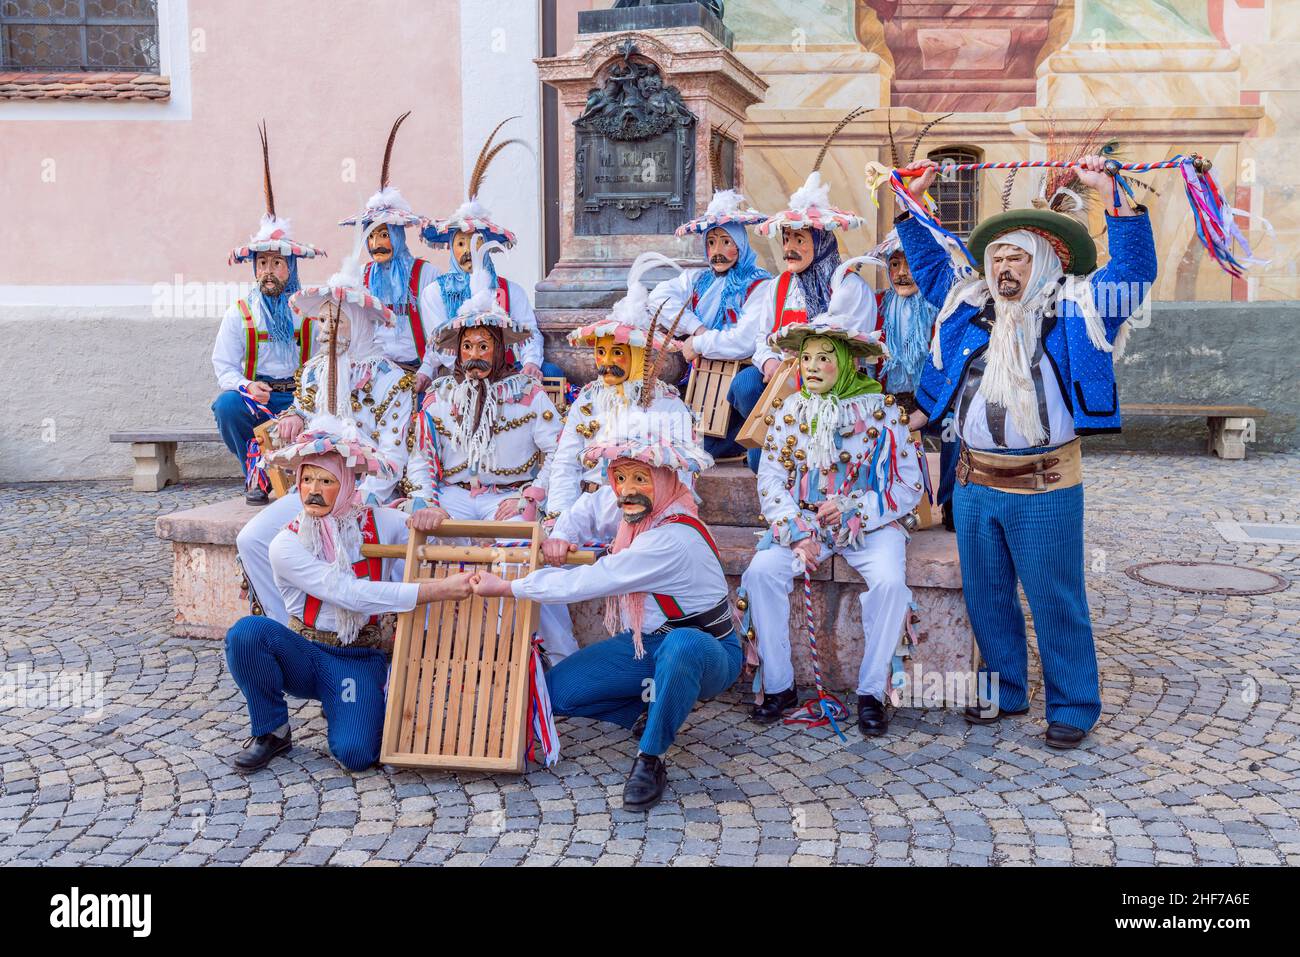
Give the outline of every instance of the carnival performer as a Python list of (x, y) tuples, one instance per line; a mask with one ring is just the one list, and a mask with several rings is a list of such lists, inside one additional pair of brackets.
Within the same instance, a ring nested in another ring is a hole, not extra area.
[[(276, 428), (280, 442), (291, 443), (321, 414), (344, 417), (374, 446), (395, 471), (365, 475), (357, 488), (365, 505), (385, 505), (399, 496), (397, 485), (407, 461), (407, 435), (412, 408), (411, 375), (383, 354), (378, 332), (395, 326), (395, 314), (367, 291), (362, 281), (362, 261), (365, 247), (361, 229), (358, 225), (352, 255), (324, 285), (302, 289), (291, 298), (293, 313), (319, 326), (322, 349), (301, 369), (292, 406), (278, 417)], [(282, 496), (243, 526), (236, 539), (238, 558), (247, 582), (252, 609), (287, 625), (289, 615), (273, 582), (269, 553), (271, 541), (300, 508), (295, 495)]]
[[(471, 294), (471, 274), (476, 267), (487, 272), (501, 309), (526, 333), (526, 338), (507, 353), (507, 365), (510, 372), (518, 369), (531, 378), (563, 375), (563, 369), (543, 359), (543, 339), (525, 287), (497, 274), (491, 259), (478, 255), (477, 248), (486, 243), (497, 243), (502, 250), (512, 248), (517, 241), (514, 233), (492, 221), (490, 211), (479, 201), (479, 194), (490, 163), (502, 149), (519, 140), (506, 140), (493, 145), (496, 134), (512, 117), (501, 122), (487, 138), (471, 172), (465, 201), (447, 218), (433, 221), (422, 230), (423, 240), (435, 247), (450, 246), (449, 267), (421, 298), (421, 309), (430, 319), (431, 335), (459, 314), (460, 307)], [(426, 354), (420, 373), (429, 377), (438, 375), (438, 366), (454, 366), (455, 356), (434, 350)]]
[(795, 578), (840, 554), (868, 584), (860, 599), (864, 645), (857, 686), (858, 724), (863, 735), (884, 735), (889, 723), (890, 666), (904, 636), (911, 595), (905, 581), (907, 534), (898, 522), (914, 508), (922, 496), (924, 459), (910, 439), (907, 412), (866, 372), (859, 370), (859, 361), (883, 357), (878, 334), (863, 331), (852, 311), (857, 295), (847, 283), (849, 268), (867, 257), (844, 262), (834, 274), (828, 311), (807, 322), (786, 326), (771, 337), (770, 346), (797, 358), (803, 388), (773, 406), (758, 476), (760, 506), (769, 528), (742, 579), (761, 658), (762, 693), (750, 716), (762, 723), (774, 722), (799, 705), (791, 654), (789, 599)]
[(265, 505), (269, 500), (268, 492), (249, 467), (250, 447), (257, 425), (291, 405), (295, 372), (312, 355), (313, 339), (310, 321), (296, 316), (289, 307), (290, 297), (299, 290), (298, 261), (324, 255), (322, 249), (292, 240), (290, 222), (276, 215), (265, 125), (259, 128), (262, 147), (265, 211), (257, 233), (244, 245), (230, 252), (229, 264), (253, 262), (256, 289), (225, 311), (210, 360), (221, 392), (211, 406), (217, 427), (227, 448), (238, 458), (246, 480), (246, 501), (252, 505)]
[(630, 729), (645, 715), (644, 731), (623, 792), (623, 807), (646, 812), (662, 799), (667, 783), (665, 756), (696, 703), (722, 693), (734, 683), (741, 669), (742, 648), (735, 630), (724, 572), (710, 531), (699, 518), (691, 489), (680, 481), (680, 472), (696, 473), (713, 463), (696, 438), (693, 416), (685, 408), (650, 411), (637, 405), (620, 418), (618, 435), (610, 433), (582, 453), (589, 463), (604, 462), (609, 487), (585, 497), (556, 523), (557, 538), (544, 546), (548, 563), (562, 563), (571, 543), (594, 538), (613, 541), (608, 554), (587, 567), (547, 567), (512, 582), (481, 572), (474, 586), (477, 595), (527, 598), (544, 604), (567, 604), (601, 598), (606, 599), (606, 624), (614, 636), (573, 653), (547, 673), (547, 686), (554, 714), (596, 718)]
[[(1112, 360), (1122, 352), (1129, 316), (1141, 305), (1155, 279), (1157, 259), (1149, 215), (1114, 188), (1103, 156), (1090, 155), (1049, 183), (1041, 208), (1010, 210), (985, 219), (971, 233), (967, 247), (981, 271), (957, 270), (930, 230), (906, 212), (898, 218), (897, 233), (922, 294), (939, 309), (929, 362), (916, 392), (919, 415), (937, 421), (952, 413), (962, 445), (953, 500), (966, 606), (987, 672), (998, 676), (996, 700), (966, 709), (967, 721), (986, 723), (1027, 712), (1029, 706), (1025, 622), (1016, 587), (1022, 585), (1033, 616), (1046, 693), (1047, 745), (1070, 749), (1082, 741), (1101, 715), (1097, 661), (1085, 587), (1080, 435), (1119, 431), (1121, 418)], [(1057, 210), (1080, 210), (1082, 195), (1090, 191), (1105, 198), (1109, 264), (1097, 270), (1097, 250), (1085, 224)], [(907, 191), (919, 202), (939, 168), (923, 161), (924, 172), (908, 182)]]
[(323, 416), (292, 445), (269, 455), (272, 463), (296, 469), (300, 514), (276, 535), (269, 550), (273, 576), (290, 617), (288, 625), (254, 614), (238, 620), (226, 634), (226, 658), (233, 678), (247, 702), (251, 734), (232, 763), (239, 772), (254, 772), (291, 748), (292, 738), (285, 695), (320, 701), (327, 724), (329, 752), (348, 770), (360, 772), (379, 759), (385, 707), (385, 692), (394, 631), (392, 615), (432, 602), (468, 597), (471, 575), (463, 573), (421, 583), (401, 583), (401, 562), (364, 557), (363, 544), (403, 544), (407, 538), (406, 515), (399, 511), (362, 505), (357, 488), (357, 478), (392, 469), (347, 421)]
[(397, 322), (379, 331), (379, 345), (384, 355), (411, 375), (407, 383), (417, 397), (426, 388), (430, 377), (419, 372), (432, 326), (421, 305), (421, 294), (436, 282), (439, 272), (433, 264), (412, 254), (406, 238), (406, 228), (424, 223), (426, 218), (417, 214), (395, 186), (390, 185), (390, 163), (398, 130), (410, 111), (396, 118), (385, 146), (378, 191), (370, 196), (361, 212), (341, 221), (339, 225), (352, 226), (360, 222), (367, 232), (367, 246), (371, 261), (364, 267), (363, 284), (370, 293), (395, 314)]

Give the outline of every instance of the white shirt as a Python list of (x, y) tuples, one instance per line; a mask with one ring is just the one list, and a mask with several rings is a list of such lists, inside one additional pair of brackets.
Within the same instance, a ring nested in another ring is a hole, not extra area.
[[(1001, 449), (1024, 449), (1035, 447), (1017, 430), (1009, 413), (1004, 417), (1004, 445), (997, 444), (989, 428), (987, 414), (987, 401), (977, 390), (972, 398), (965, 415), (954, 416), (957, 435), (972, 449), (995, 452)], [(1072, 441), (1076, 436), (1073, 416), (1063, 399), (1057, 378), (1045, 353), (1038, 363), (1038, 371), (1041, 378), (1049, 428), (1045, 445), (1059, 445)], [(956, 408), (960, 411), (965, 381), (958, 391)]]
[[(410, 317), (406, 312), (395, 310), (396, 322), (392, 328), (379, 326), (376, 331), (376, 340), (384, 355), (395, 361), (410, 364), (416, 362), (419, 358), (411, 328)], [(421, 314), (421, 322), (426, 338), (431, 327), (429, 315), (423, 310), (423, 292), (434, 283), (441, 272), (427, 259), (421, 268), (419, 283)]]
[[(722, 566), (702, 534), (686, 524), (666, 523), (638, 535), (629, 547), (616, 554), (605, 555), (589, 566), (545, 567), (511, 583), (513, 595), (547, 604), (566, 604), (639, 592), (646, 593), (642, 631), (647, 634), (656, 630), (667, 622), (651, 592), (672, 596), (685, 616), (712, 609), (729, 594)], [(567, 540), (580, 544), (590, 540), (612, 541), (623, 518), (607, 485), (600, 492), (583, 496), (562, 520)]]
[[(251, 380), (245, 376), (247, 353), (247, 331), (242, 312), (236, 302), (228, 308), (222, 319), (211, 357), (212, 364), (220, 390), (235, 391), (241, 386), (247, 386)], [(280, 356), (269, 341), (258, 343), (258, 359), (255, 374), (278, 379), (292, 378), (298, 369), (301, 353), (299, 344), (295, 341)], [(254, 290), (246, 300), (258, 333), (267, 331), (260, 293)], [(296, 332), (301, 329), (301, 317), (291, 311)]]
[[(404, 564), (402, 560), (383, 559), (383, 581), (374, 582), (341, 572), (335, 566), (312, 555), (300, 542), (297, 533), (285, 527), (272, 541), (269, 554), (274, 579), (290, 616), (302, 618), (307, 596), (311, 594), (323, 602), (314, 627), (324, 631), (337, 631), (336, 606), (357, 613), (369, 615), (409, 611), (415, 607), (419, 589), (418, 583), (400, 583)], [(406, 513), (386, 508), (374, 508), (377, 537), (382, 544), (405, 544), (407, 538)], [(351, 559), (358, 562), (362, 556), (358, 553)]]
[[(543, 360), (543, 338), (540, 332), (534, 310), (523, 287), (517, 283), (507, 280), (509, 315), (530, 333), (529, 338), (522, 343), (512, 347), (516, 358), (523, 365), (534, 364), (540, 366)], [(441, 292), (441, 287), (436, 284), (423, 288), (420, 299), (421, 314), (431, 342), (419, 371), (434, 378), (440, 365), (450, 370), (455, 364), (455, 355), (450, 352), (436, 353), (432, 346), (437, 331), (449, 321)]]
[[(499, 401), (498, 427), (504, 426), (492, 442), (491, 467), (481, 462), (477, 479), (482, 485), (509, 484), (535, 479), (555, 453), (561, 432), (562, 420), (549, 397), (536, 381), (520, 373), (493, 384)], [(452, 376), (443, 376), (433, 382), (425, 396), (423, 428), (436, 430), (444, 484), (469, 485), (472, 477), (467, 467), (468, 455), (451, 437), (455, 429), (450, 395), (457, 384)], [(432, 500), (435, 483), (433, 465), (422, 445), (418, 440), (410, 454), (407, 477), (413, 488), (411, 499)], [(531, 461), (532, 465), (524, 472), (499, 472), (491, 469), (519, 469)]]
[[(407, 440), (413, 401), (406, 373), (392, 361), (383, 357), (360, 363), (348, 363), (353, 402), (360, 405), (359, 409), (338, 410), (344, 417), (351, 416), (357, 427), (395, 467), (393, 476), (368, 475), (359, 484), (363, 502), (378, 505), (388, 503), (407, 465), (408, 455)], [(309, 429), (314, 415), (326, 409), (323, 382), (327, 356), (323, 353), (312, 357), (304, 367), (294, 399), (294, 409), (303, 415)]]
[[(708, 359), (748, 359), (753, 354), (762, 324), (765, 297), (774, 281), (768, 279), (762, 280), (750, 292), (735, 322), (727, 324), (718, 329), (709, 329), (705, 320), (710, 317), (700, 317), (689, 308), (695, 281), (703, 269), (693, 268), (657, 284), (650, 293), (649, 310), (653, 314), (663, 303), (664, 307), (660, 316), (661, 324), (670, 324), (680, 308), (687, 306), (677, 331), (691, 335), (692, 349)], [(724, 281), (724, 276), (715, 281)]]
[[(876, 299), (871, 286), (856, 273), (848, 272), (844, 277), (837, 298), (837, 311), (843, 316), (851, 317), (852, 321), (846, 324), (856, 331), (866, 335), (875, 329)], [(769, 359), (781, 360), (783, 356), (768, 345), (767, 337), (774, 331), (777, 288), (779, 282), (775, 279), (769, 282), (762, 298), (762, 307), (757, 326), (757, 339), (753, 353), (753, 364), (761, 370)], [(797, 276), (790, 282), (784, 306), (786, 310), (806, 310), (805, 299)]]
[[(567, 411), (562, 432), (554, 454), (534, 485), (547, 490), (546, 512), (550, 514), (563, 513), (580, 497), (582, 481), (602, 483), (602, 470), (599, 464), (589, 469), (580, 459), (582, 451), (603, 436), (603, 429), (610, 424), (611, 409), (627, 407), (627, 398), (618, 396), (617, 387), (605, 385), (600, 378), (585, 385)], [(658, 381), (657, 394), (651, 405), (652, 410), (688, 410), (673, 387)], [(690, 486), (692, 481), (688, 475), (681, 475), (682, 481)], [(583, 435), (578, 431), (579, 427), (591, 435)]]

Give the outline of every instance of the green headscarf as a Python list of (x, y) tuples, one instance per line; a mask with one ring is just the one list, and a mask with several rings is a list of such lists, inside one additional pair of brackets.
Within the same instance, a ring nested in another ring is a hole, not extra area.
[[(804, 341), (803, 346), (813, 339), (820, 339), (830, 343), (836, 357), (838, 372), (837, 379), (828, 393), (843, 401), (860, 395), (881, 392), (881, 385), (869, 374), (859, 370), (847, 344), (841, 338), (826, 336), (809, 336)], [(805, 385), (802, 389), (802, 395), (807, 397), (812, 394)]]

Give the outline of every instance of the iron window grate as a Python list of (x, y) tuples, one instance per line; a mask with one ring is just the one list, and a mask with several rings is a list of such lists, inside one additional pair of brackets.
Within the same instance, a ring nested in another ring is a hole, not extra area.
[(0, 70), (16, 72), (110, 72), (159, 74), (160, 70), (157, 0), (0, 0)]

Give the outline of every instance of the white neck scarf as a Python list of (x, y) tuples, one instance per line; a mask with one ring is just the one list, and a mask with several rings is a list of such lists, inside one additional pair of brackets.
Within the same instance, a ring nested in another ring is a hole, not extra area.
[[(322, 518), (313, 517), (304, 509), (297, 518), (299, 541), (310, 554), (329, 565), (341, 575), (354, 578), (352, 564), (360, 553), (362, 542), (360, 523), (361, 512), (352, 508), (341, 516), (328, 515)], [(341, 646), (350, 645), (368, 620), (369, 616), (332, 605), (335, 617), (336, 630)]]

